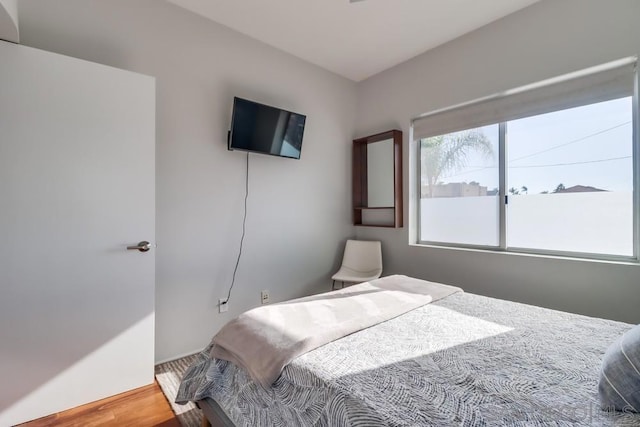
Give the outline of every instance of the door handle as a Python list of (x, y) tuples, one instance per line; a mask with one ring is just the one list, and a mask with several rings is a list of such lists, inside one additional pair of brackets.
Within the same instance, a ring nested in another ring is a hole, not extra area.
[(128, 251), (129, 250), (137, 250), (141, 252), (146, 252), (150, 250), (150, 243), (147, 241), (141, 241), (136, 245), (131, 246), (127, 246)]

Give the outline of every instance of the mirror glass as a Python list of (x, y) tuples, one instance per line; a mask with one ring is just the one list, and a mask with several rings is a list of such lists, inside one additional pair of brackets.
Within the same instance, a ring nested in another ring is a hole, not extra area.
[(373, 143), (367, 144), (367, 182), (368, 200), (367, 207), (372, 208), (394, 208), (394, 143), (393, 139), (389, 139)]

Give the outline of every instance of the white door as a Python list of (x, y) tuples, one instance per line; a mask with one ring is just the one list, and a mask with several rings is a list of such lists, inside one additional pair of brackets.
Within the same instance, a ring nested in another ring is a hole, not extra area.
[(153, 382), (155, 251), (126, 250), (128, 245), (155, 240), (155, 80), (150, 77), (5, 42), (0, 42), (0, 427), (26, 421), (151, 383)]

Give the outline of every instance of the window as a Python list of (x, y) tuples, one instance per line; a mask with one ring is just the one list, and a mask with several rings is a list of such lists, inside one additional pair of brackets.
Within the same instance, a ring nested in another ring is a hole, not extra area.
[(634, 183), (638, 174), (638, 136), (633, 132), (638, 120), (634, 111), (636, 71), (634, 58), (575, 73), (498, 96), (429, 114), (413, 121), (419, 163), (418, 242), (429, 244), (612, 259), (638, 259), (638, 188)]
[(491, 125), (483, 127), (422, 139), (420, 143), (421, 178), (420, 217), (420, 241), (481, 245), (498, 247), (499, 243), (499, 195), (497, 189), (499, 185), (498, 158), (499, 125)]

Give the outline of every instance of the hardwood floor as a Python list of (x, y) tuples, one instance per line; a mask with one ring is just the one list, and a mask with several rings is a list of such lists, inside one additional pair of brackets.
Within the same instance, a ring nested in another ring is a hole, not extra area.
[(91, 403), (59, 413), (48, 416), (20, 425), (20, 427), (32, 427), (55, 426), (71, 427), (110, 426), (128, 426), (145, 427), (149, 426), (174, 427), (181, 427), (171, 408), (156, 381), (154, 384)]

